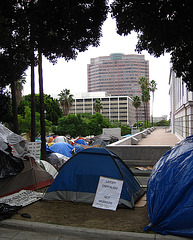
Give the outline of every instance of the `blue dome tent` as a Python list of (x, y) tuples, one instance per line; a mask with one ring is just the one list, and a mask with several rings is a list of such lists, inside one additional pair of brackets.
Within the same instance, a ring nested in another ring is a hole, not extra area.
[(83, 145), (88, 146), (88, 145), (85, 140), (84, 140), (80, 138), (76, 140), (75, 143)]
[(147, 193), (147, 198), (148, 212), (150, 223), (145, 229), (146, 230), (150, 229), (158, 233), (165, 234), (170, 234), (183, 236), (193, 238), (193, 169), (193, 136), (190, 136), (181, 142), (176, 146), (161, 157), (154, 167), (151, 175), (148, 182)]
[(100, 176), (123, 180), (123, 185), (122, 192), (120, 197), (119, 204), (122, 204), (128, 207), (133, 208), (135, 202), (143, 196), (144, 191), (134, 177), (132, 172), (130, 170), (118, 156), (111, 152), (103, 148), (89, 148), (79, 152), (70, 159), (64, 164), (56, 178), (45, 194), (44, 200), (53, 201), (68, 201), (88, 203), (92, 204), (93, 203), (99, 180)]

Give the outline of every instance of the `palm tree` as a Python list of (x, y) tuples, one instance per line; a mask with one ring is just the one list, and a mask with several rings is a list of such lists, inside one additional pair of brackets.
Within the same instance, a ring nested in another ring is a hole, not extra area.
[(153, 109), (154, 97), (154, 93), (157, 88), (157, 82), (156, 84), (155, 80), (152, 80), (150, 83), (150, 90), (152, 93), (152, 127), (153, 125)]
[(139, 96), (135, 96), (134, 95), (132, 104), (136, 109), (136, 114), (137, 126), (137, 130), (138, 128), (138, 113), (137, 109), (140, 107), (141, 103), (140, 97)]
[(100, 113), (100, 110), (104, 109), (103, 108), (102, 104), (100, 99), (96, 99), (93, 105), (93, 107), (95, 111)]
[(58, 93), (59, 99), (59, 101), (62, 107), (63, 114), (66, 116), (68, 116), (69, 112), (70, 109), (73, 104), (73, 96), (74, 95), (70, 94), (70, 90), (66, 89), (64, 91), (63, 89), (59, 95)]
[(13, 119), (13, 126), (14, 132), (18, 134), (19, 132), (18, 120), (17, 113), (17, 108), (20, 102), (22, 96), (23, 84), (26, 82), (25, 77), (26, 74), (25, 73), (21, 75), (20, 79), (19, 79), (16, 81), (12, 81), (11, 86), (10, 84), (11, 89), (12, 99), (12, 103)]
[(15, 82), (16, 99), (16, 103), (17, 107), (19, 106), (22, 96), (23, 85), (26, 83), (26, 73), (22, 74), (22, 75), (19, 80)]
[(147, 110), (148, 102), (150, 99), (150, 91), (149, 84), (148, 80), (144, 77), (140, 78), (139, 84), (141, 85), (142, 96), (141, 97), (142, 101), (144, 104), (145, 121), (145, 127), (149, 126), (148, 125), (148, 119)]

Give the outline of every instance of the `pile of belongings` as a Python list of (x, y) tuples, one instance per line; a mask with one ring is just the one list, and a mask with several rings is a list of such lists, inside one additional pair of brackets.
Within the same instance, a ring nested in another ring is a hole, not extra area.
[(35, 190), (49, 185), (53, 182), (54, 178), (38, 164), (30, 153), (28, 149), (28, 141), (24, 138), (14, 133), (7, 128), (0, 124), (0, 197), (12, 194), (19, 191), (23, 189), (30, 190)]
[[(53, 168), (47, 165), (50, 163), (45, 163), (43, 169), (40, 165), (29, 151), (28, 141), (24, 138), (16, 134), (1, 124), (0, 125), (0, 220), (2, 220), (10, 217), (23, 207), (19, 202), (12, 204), (7, 204), (16, 199), (16, 195), (28, 196), (28, 200), (32, 201), (32, 197), (33, 191), (51, 185), (54, 179), (54, 175), (53, 171), (58, 171), (51, 169)], [(40, 198), (33, 197), (33, 201), (38, 201)], [(47, 167), (52, 174), (45, 170)], [(26, 192), (21, 191), (30, 191), (30, 195)], [(23, 192), (20, 194), (18, 193)], [(43, 164), (43, 162), (40, 163)], [(21, 198), (24, 199), (24, 197)]]
[(92, 138), (91, 141), (92, 143), (90, 144), (95, 145), (99, 143), (100, 145), (100, 147), (102, 147), (112, 143), (118, 141), (118, 138), (111, 135), (105, 134), (102, 134), (98, 135)]

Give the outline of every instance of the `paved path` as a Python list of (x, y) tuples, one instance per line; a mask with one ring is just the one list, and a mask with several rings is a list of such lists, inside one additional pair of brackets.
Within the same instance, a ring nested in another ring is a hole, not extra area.
[(181, 140), (175, 135), (171, 133), (165, 129), (156, 129), (150, 134), (148, 134), (146, 138), (142, 138), (138, 143), (138, 145), (169, 145), (173, 146), (178, 142)]

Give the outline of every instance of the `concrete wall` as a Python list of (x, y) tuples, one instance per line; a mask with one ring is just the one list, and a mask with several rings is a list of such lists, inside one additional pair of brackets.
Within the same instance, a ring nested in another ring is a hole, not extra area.
[(164, 154), (169, 150), (173, 147), (172, 146), (166, 145), (149, 146), (145, 145), (137, 145), (138, 141), (145, 137), (149, 134), (154, 130), (154, 128), (150, 128), (129, 137), (123, 139), (110, 145), (106, 146), (107, 149), (113, 152), (121, 158), (129, 167), (134, 166), (153, 166), (162, 156)]
[(123, 145), (115, 146), (110, 145), (106, 146), (106, 148), (111, 151), (118, 155), (122, 160), (148, 160), (152, 162), (153, 164), (154, 165), (159, 158), (165, 153), (172, 148), (169, 146), (165, 145), (167, 146), (162, 145), (156, 146), (152, 146), (134, 145)]
[(113, 146), (128, 145), (136, 145), (138, 144), (138, 140), (139, 141), (143, 138), (144, 138), (154, 130), (154, 128), (149, 128), (147, 129), (143, 130), (145, 131), (140, 132), (128, 137), (124, 138), (123, 139), (112, 144), (110, 145)]

